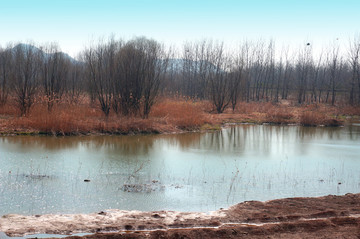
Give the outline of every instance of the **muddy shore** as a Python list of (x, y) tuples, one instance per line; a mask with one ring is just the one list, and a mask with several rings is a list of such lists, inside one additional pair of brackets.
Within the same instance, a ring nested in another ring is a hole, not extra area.
[(360, 238), (360, 194), (347, 194), (343, 196), (328, 196), (313, 198), (292, 198), (273, 200), (265, 202), (251, 201), (240, 203), (229, 208), (207, 213), (200, 213), (165, 211), (148, 212), (113, 210), (108, 210), (90, 214), (37, 215), (27, 216), (11, 214), (3, 216), (0, 220), (0, 231), (11, 237), (32, 234), (65, 234), (69, 235), (77, 233), (94, 233), (83, 237), (75, 236), (66, 238), (178, 238)]

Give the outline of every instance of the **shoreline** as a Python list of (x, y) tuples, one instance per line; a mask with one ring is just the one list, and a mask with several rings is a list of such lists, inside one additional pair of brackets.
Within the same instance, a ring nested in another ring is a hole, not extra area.
[(139, 116), (126, 116), (111, 114), (106, 118), (98, 106), (91, 106), (86, 102), (76, 105), (61, 103), (55, 105), (52, 111), (48, 112), (44, 105), (36, 105), (28, 116), (19, 117), (15, 108), (0, 108), (0, 135), (49, 135), (54, 136), (83, 135), (123, 135), (146, 134), (165, 134), (219, 130), (226, 124), (264, 124), (281, 125), (326, 126), (335, 127), (354, 122), (360, 122), (360, 107), (343, 105), (335, 106), (323, 104), (295, 105), (288, 101), (276, 103), (262, 102), (239, 103), (234, 111), (229, 109), (220, 114), (214, 113), (211, 104), (206, 101), (189, 101), (166, 98), (152, 107), (152, 111), (148, 118), (144, 119)]
[(58, 137), (67, 136), (122, 136), (145, 135), (173, 134), (194, 133), (198, 133), (207, 132), (218, 131), (224, 128), (229, 127), (244, 125), (258, 125), (281, 126), (291, 126), (314, 127), (327, 127), (332, 128), (343, 127), (348, 125), (352, 125), (352, 121), (342, 121), (332, 125), (326, 125), (322, 124), (307, 126), (309, 125), (303, 125), (299, 123), (289, 123), (267, 122), (224, 122), (221, 124), (209, 125), (211, 124), (205, 124), (195, 129), (178, 129), (175, 131), (166, 131), (162, 132), (157, 130), (147, 131), (138, 131), (120, 132), (116, 131), (112, 132), (81, 132), (59, 133), (36, 131), (6, 131), (0, 132), (0, 137), (3, 136), (54, 136)]
[(228, 208), (206, 213), (192, 212), (160, 211), (148, 212), (119, 210), (115, 209), (88, 214), (54, 214), (25, 216), (14, 214), (3, 215), (0, 219), (0, 231), (11, 237), (38, 234), (51, 234), (70, 235), (80, 233), (90, 233), (82, 236), (74, 236), (70, 238), (141, 238), (145, 237), (156, 238), (177, 238), (180, 234), (186, 238), (238, 238), (242, 236), (249, 238), (261, 238), (267, 236), (271, 238), (302, 238), (305, 234), (309, 238), (330, 238), (360, 235), (360, 193), (356, 194), (349, 193), (341, 196), (303, 197), (278, 199), (263, 202), (257, 201), (246, 201), (232, 206)]

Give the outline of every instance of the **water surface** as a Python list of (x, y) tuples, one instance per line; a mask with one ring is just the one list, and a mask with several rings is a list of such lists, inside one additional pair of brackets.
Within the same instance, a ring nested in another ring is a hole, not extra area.
[(64, 137), (30, 136), (0, 137), (0, 215), (12, 213), (29, 214), (60, 213), (88, 213), (113, 208), (128, 210), (160, 210), (205, 211), (214, 210), (248, 200), (266, 200), (285, 197), (306, 196), (318, 196), (332, 194), (360, 193), (360, 126), (349, 126), (341, 128), (310, 128), (293, 126), (243, 125), (228, 128), (215, 132), (172, 135)]

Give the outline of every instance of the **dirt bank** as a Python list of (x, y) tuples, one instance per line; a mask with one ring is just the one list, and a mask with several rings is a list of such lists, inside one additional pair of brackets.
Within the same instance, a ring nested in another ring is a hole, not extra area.
[(265, 202), (251, 201), (238, 204), (229, 208), (207, 213), (195, 213), (166, 211), (148, 212), (111, 210), (90, 214), (56, 215), (41, 215), (25, 216), (12, 214), (3, 216), (0, 220), (0, 231), (4, 232), (9, 236), (20, 236), (39, 233), (54, 234), (95, 233), (82, 237), (71, 237), (75, 238), (206, 238), (342, 238), (360, 238), (360, 194), (348, 194), (343, 196), (329, 196), (314, 198), (293, 198), (274, 200)]

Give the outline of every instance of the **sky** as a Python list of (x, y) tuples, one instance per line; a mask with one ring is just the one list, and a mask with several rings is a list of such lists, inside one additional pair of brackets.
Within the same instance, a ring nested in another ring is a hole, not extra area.
[(32, 41), (38, 44), (42, 44), (54, 42), (58, 43), (62, 51), (75, 56), (87, 46), (98, 39), (110, 37), (129, 39), (137, 36), (143, 36), (157, 40), (167, 45), (172, 45), (180, 48), (185, 41), (196, 41), (204, 39), (222, 40), (227, 46), (234, 47), (244, 40), (255, 41), (261, 39), (266, 40), (273, 39), (277, 47), (285, 45), (293, 48), (302, 46), (307, 42), (311, 42), (314, 48), (323, 48), (336, 41), (343, 45), (360, 33), (360, 0), (0, 0), (0, 45), (4, 47), (8, 42), (28, 42)]

